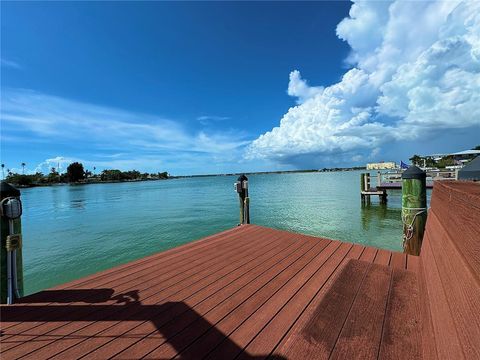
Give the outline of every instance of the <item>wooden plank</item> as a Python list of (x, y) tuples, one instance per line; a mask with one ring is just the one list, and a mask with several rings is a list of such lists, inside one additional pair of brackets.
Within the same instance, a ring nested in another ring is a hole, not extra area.
[(244, 236), (257, 230), (258, 226), (250, 225), (243, 225), (234, 227), (188, 243), (173, 248), (168, 250), (159, 252), (137, 260), (109, 269), (75, 280), (65, 284), (56, 286), (53, 289), (75, 288), (81, 286), (88, 286), (106, 277), (113, 275), (117, 276), (124, 271), (129, 272), (134, 267), (138, 267), (138, 265), (153, 262), (158, 263), (158, 259), (164, 261), (173, 258), (185, 258), (187, 254), (198, 253), (198, 251), (205, 248), (209, 248), (218, 243), (224, 242), (232, 237)]
[[(419, 285), (420, 299), (421, 320), (422, 358), (426, 360), (437, 360), (438, 358), (436, 348), (436, 344), (431, 313), (430, 306), (430, 302), (425, 278), (422, 265), (422, 258), (419, 263), (419, 268), (417, 272), (417, 280)], [(425, 245), (426, 241), (429, 237), (427, 232), (423, 240), (421, 255), (422, 257), (427, 251), (427, 245)]]
[(418, 274), (420, 270), (420, 258), (419, 256), (411, 255), (407, 255), (407, 270), (412, 271)]
[[(293, 278), (272, 297), (253, 313), (249, 318), (233, 331), (228, 332), (229, 329), (223, 329), (223, 333), (229, 338), (224, 340), (204, 359), (224, 359), (236, 357), (242, 350), (272, 319), (286, 304), (292, 297), (301, 292), (304, 298), (307, 297), (306, 301), (310, 301), (314, 293), (309, 294), (299, 290), (305, 289), (306, 285), (311, 283), (314, 277), (332, 255), (339, 247), (325, 249), (309, 264), (298, 274)], [(352, 256), (359, 256), (364, 248), (360, 246), (350, 246), (343, 244), (342, 248), (346, 252), (353, 252)]]
[(376, 256), (378, 249), (373, 247), (366, 247), (359, 259), (360, 260), (368, 262), (373, 262)]
[(382, 334), (383, 320), (384, 320), (391, 279), (391, 268), (384, 266), (373, 264), (369, 266), (368, 271), (354, 302), (343, 328), (330, 357), (332, 359), (350, 359), (354, 358), (363, 359), (377, 359)]
[[(436, 355), (441, 359), (465, 359), (463, 352), (455, 327), (455, 325), (445, 294), (438, 269), (433, 256), (430, 244), (430, 234), (427, 232), (422, 245), (421, 262), (425, 285), (425, 295), (428, 300), (428, 304), (433, 330), (433, 334), (425, 333), (423, 337), (424, 341), (429, 349), (429, 342), (435, 340)], [(429, 215), (428, 223), (432, 223), (432, 216)]]
[(478, 243), (478, 239), (480, 239), (480, 226), (477, 225), (480, 221), (480, 187), (478, 183), (458, 181), (456, 182), (436, 182), (432, 195), (431, 208), (435, 211), (443, 226), (443, 231), (449, 234), (450, 239), (454, 240), (456, 246), (467, 263), (471, 268), (471, 272), (475, 274), (480, 274), (480, 249)]
[[(228, 355), (228, 352), (238, 354), (246, 343), (239, 342), (237, 338), (231, 336), (234, 330), (238, 329), (239, 325), (243, 325), (248, 323), (247, 327), (252, 326), (249, 330), (256, 334), (274, 315), (304, 284), (321, 266), (331, 254), (323, 248), (312, 261), (287, 282), (272, 296), (258, 308), (249, 314), (245, 313), (245, 322), (239, 322), (238, 314), (235, 312), (230, 314), (214, 327), (218, 330), (212, 334), (211, 330), (200, 338), (193, 346), (194, 348), (197, 343), (202, 352), (198, 355), (206, 355), (218, 345), (224, 344), (224, 347), (219, 347), (217, 352), (210, 354), (210, 358), (227, 358), (234, 355)], [(208, 342), (208, 346), (203, 345)]]
[(325, 287), (308, 307), (286, 337), (282, 341), (274, 352), (274, 355), (278, 357), (305, 359), (321, 359), (328, 358), (334, 346), (357, 293), (370, 265), (361, 261), (349, 260), (329, 283), (329, 286)]
[(389, 360), (390, 359), (418, 359), (422, 358), (421, 339), (420, 296), (416, 273), (394, 268), (386, 312), (379, 355), (379, 359)]
[[(50, 321), (43, 323), (43, 326), (39, 326), (34, 329), (28, 329), (28, 336), (22, 336), (22, 342), (30, 341), (37, 336), (42, 336), (43, 341), (34, 344), (44, 346), (49, 343), (47, 340), (57, 340), (59, 336), (45, 336), (49, 331), (63, 327), (60, 331), (64, 336), (70, 333), (62, 333), (65, 329), (65, 325), (69, 323), (64, 321), (60, 317), (65, 314), (71, 320), (75, 319), (80, 320), (88, 316), (98, 318), (95, 314), (101, 312), (98, 308), (92, 307), (83, 307), (84, 311), (71, 314), (73, 307), (71, 306), (63, 306), (58, 310), (58, 306), (51, 309), (52, 307), (48, 308), (54, 311), (54, 316), (47, 315)], [(188, 284), (193, 284), (197, 278), (199, 279), (206, 273), (212, 272), (216, 269), (221, 269), (223, 264), (218, 264), (218, 255), (223, 252), (218, 252), (205, 263), (202, 273), (202, 268), (196, 267), (191, 268), (188, 272), (181, 272), (183, 280), (188, 281), (184, 286), (178, 276), (165, 281), (158, 282), (158, 279), (163, 280), (156, 274), (153, 285), (140, 279), (139, 283), (146, 288), (141, 294), (144, 298), (153, 293), (158, 295), (158, 291), (163, 288), (170, 289), (170, 292), (174, 291), (175, 287), (182, 286), (192, 287)], [(241, 258), (255, 251), (256, 246), (248, 243), (240, 246), (245, 248), (244, 252), (239, 252), (239, 248), (233, 248), (226, 253), (234, 255)], [(2, 352), (4, 352), (10, 348), (20, 345), (14, 338), (12, 341), (8, 340), (3, 341)], [(91, 323), (88, 321), (78, 322), (70, 323), (70, 328), (76, 328)], [(33, 344), (28, 347), (23, 347), (22, 351), (30, 350)], [(34, 316), (42, 316), (41, 311), (36, 311)], [(235, 260), (235, 258), (230, 258), (226, 257), (227, 262)], [(153, 286), (156, 284), (162, 285), (160, 288)], [(261, 246), (260, 242), (254, 244)], [(173, 288), (168, 285), (175, 285)], [(104, 314), (109, 314), (112, 312), (107, 312)], [(117, 312), (122, 309), (116, 309)]]
[[(96, 337), (99, 335), (97, 334), (90, 339), (89, 338), (90, 343), (81, 343), (80, 345), (68, 350), (68, 351), (60, 353), (58, 356), (60, 358), (64, 358), (65, 356), (69, 358), (79, 356), (76, 354), (80, 354), (86, 351), (85, 349), (93, 350), (91, 344), (92, 346), (92, 341), (96, 341)], [(155, 320), (155, 328), (162, 333), (166, 330), (160, 324), (157, 325)], [(156, 339), (160, 338), (160, 334), (158, 332), (154, 332)], [(195, 315), (195, 312), (191, 311), (186, 315), (191, 315), (191, 314)], [(302, 251), (303, 246), (297, 251)], [(175, 322), (175, 324), (181, 324), (181, 322)], [(157, 340), (156, 344), (158, 347), (159, 343)], [(83, 335), (83, 331), (78, 334)], [(106, 329), (107, 333), (108, 333), (109, 329)], [(101, 332), (100, 335), (101, 335), (105, 332)], [(114, 328), (113, 331), (117, 331)], [(107, 355), (110, 356), (110, 354)], [(296, 255), (291, 255), (294, 256)]]
[(383, 249), (378, 249), (376, 256), (373, 262), (373, 263), (381, 265), (388, 265), (390, 264), (391, 252)]
[[(252, 258), (227, 276), (210, 283), (196, 292), (189, 288), (168, 298), (168, 311), (160, 311), (151, 313), (148, 317), (155, 321), (123, 321), (108, 327), (105, 331), (92, 335), (92, 337), (101, 337), (101, 340), (94, 339), (95, 343), (91, 341), (87, 344), (92, 350), (97, 349), (89, 354), (93, 357), (104, 356), (108, 354), (111, 356), (121, 351), (142, 339), (143, 337), (151, 335), (154, 340), (156, 338), (155, 334), (161, 326), (173, 320), (176, 316), (189, 315), (190, 307), (198, 303), (211, 296), (241, 277), (243, 273), (247, 274), (252, 270), (258, 267), (257, 272), (263, 267), (271, 266), (289, 254), (301, 248), (302, 242), (297, 242), (283, 241), (283, 243), (274, 247), (270, 252), (266, 252), (259, 256), (256, 256), (257, 251), (251, 253)], [(114, 334), (119, 335), (118, 339), (110, 339)], [(233, 290), (232, 285), (229, 290)]]
[[(352, 258), (358, 258), (358, 256), (363, 255), (361, 246), (353, 246), (349, 249), (342, 242), (342, 246), (337, 249), (325, 262), (317, 271), (311, 279), (305, 283), (302, 287), (275, 315), (264, 327), (259, 329), (259, 322), (256, 318), (263, 315), (263, 310), (261, 309), (257, 312), (259, 315), (252, 317), (239, 328), (235, 333), (231, 335), (231, 340), (245, 349), (237, 359), (249, 359), (253, 356), (257, 358), (270, 354), (276, 346), (310, 303), (338, 268), (342, 264)], [(231, 350), (228, 352), (224, 358), (228, 358)], [(215, 358), (211, 354), (210, 358)]]
[[(150, 261), (146, 262), (140, 260), (138, 264), (130, 266), (128, 274), (124, 272), (124, 267), (120, 265), (121, 271), (117, 273), (113, 271), (109, 271), (106, 277), (100, 276), (102, 280), (87, 288), (90, 289), (117, 287), (122, 284), (132, 284), (132, 281), (136, 280), (145, 274), (154, 271), (158, 272), (169, 269), (170, 273), (182, 265), (190, 263), (212, 253), (213, 246), (207, 247), (208, 243), (202, 241), (198, 241), (202, 248), (190, 254), (190, 247), (187, 248), (187, 253), (181, 252), (181, 254), (187, 255), (179, 259), (176, 253), (172, 256), (168, 255), (159, 262)], [(37, 302), (47, 305), (53, 304), (57, 302), (62, 303), (69, 303), (68, 298), (72, 292), (65, 292), (66, 296), (56, 295), (54, 303), (42, 298), (46, 295), (50, 300), (52, 291), (47, 291), (32, 295), (23, 299), (24, 303), (15, 304), (16, 309), (16, 316), (20, 317), (27, 313), (30, 305)], [(255, 228), (250, 226), (244, 230), (236, 232), (217, 245), (218, 249), (228, 249), (235, 245), (236, 242), (243, 238), (248, 234), (256, 230)], [(17, 323), (2, 324), (4, 330), (20, 325)], [(88, 302), (90, 301), (98, 303), (96, 299), (85, 297), (82, 302)], [(65, 284), (65, 289), (78, 289), (75, 287), (70, 287)], [(57, 290), (61, 289), (59, 286), (51, 290)], [(220, 241), (222, 238), (211, 238)], [(230, 231), (226, 233), (230, 236)], [(82, 286), (77, 288), (82, 289)]]
[(437, 235), (434, 241), (430, 241), (430, 245), (432, 252), (446, 296), (455, 326), (457, 335), (466, 358), (480, 358), (480, 274), (473, 274), (464, 256), (458, 251), (464, 250), (461, 248), (457, 248), (454, 241), (446, 231), (440, 231), (442, 226), (442, 222), (437, 216), (435, 211), (430, 211), (431, 226), (437, 228)]
[[(176, 316), (173, 320), (162, 325), (161, 321), (154, 328), (148, 322), (126, 334), (129, 336), (142, 336), (141, 340), (136, 342), (118, 355), (117, 358), (129, 359), (142, 357), (153, 350), (166, 340), (167, 334), (175, 334), (186, 328), (196, 320), (225, 301), (233, 302), (236, 296), (247, 296), (244, 291), (253, 282), (260, 284), (264, 282), (268, 282), (271, 277), (278, 273), (280, 268), (291, 262), (293, 257), (297, 257), (296, 251), (306, 251), (301, 249), (294, 249), (296, 250), (266, 262), (255, 271), (248, 272), (237, 280), (229, 284), (210, 296), (204, 295), (203, 297), (196, 294), (185, 301), (191, 310)], [(312, 242), (306, 242), (298, 241), (302, 244), (302, 248)]]
[[(179, 276), (184, 270), (186, 271), (209, 261), (214, 261), (219, 254), (226, 253), (231, 253), (232, 251), (248, 250), (249, 243), (245, 241), (238, 241), (238, 238), (235, 244), (227, 244), (212, 249), (207, 253), (200, 254), (199, 257), (186, 262), (182, 262), (172, 263), (168, 265), (167, 270), (159, 275), (158, 273), (163, 268), (159, 266), (152, 265), (152, 269), (147, 272), (135, 272), (136, 277), (135, 281), (120, 281), (116, 283), (110, 284), (117, 294), (124, 293), (136, 288), (138, 286), (145, 287), (148, 283), (152, 279), (158, 283), (171, 279), (175, 276)], [(19, 325), (14, 328), (5, 326), (4, 330), (14, 331), (14, 334), (20, 334), (26, 330), (30, 331), (34, 327), (42, 325), (42, 322), (32, 323), (29, 311), (32, 312), (32, 309), (36, 309), (34, 316), (39, 316), (38, 309), (34, 308), (31, 305), (18, 308), (16, 304), (14, 308), (10, 307), (5, 311), (2, 317), (2, 322), (10, 321), (10, 310), (14, 317), (13, 320), (20, 321), (24, 318), (30, 321), (22, 323), (15, 323)], [(82, 301), (73, 302), (69, 302), (68, 298), (72, 292), (75, 294), (78, 290), (73, 291), (68, 291), (66, 296), (58, 296), (63, 300), (56, 300), (67, 305), (82, 304), (92, 302), (98, 304), (112, 304), (116, 302), (116, 299), (111, 299), (114, 295), (101, 300), (97, 299), (91, 300), (92, 297), (87, 295)], [(58, 308), (50, 307), (42, 304), (41, 316), (53, 315), (48, 319), (52, 322), (58, 314)], [(8, 336), (4, 336), (2, 340), (8, 339)], [(90, 288), (87, 294), (91, 293)], [(44, 292), (48, 295), (49, 291)], [(41, 331), (42, 335), (45, 332)]]
[[(259, 288), (257, 284), (254, 293), (249, 292), (247, 297), (243, 298), (242, 303), (232, 302), (225, 302), (220, 306), (205, 314), (201, 321), (193, 324), (183, 331), (170, 339), (152, 352), (147, 356), (155, 358), (162, 358), (174, 356), (179, 353), (183, 357), (193, 356), (197, 357), (199, 353), (203, 353), (206, 342), (196, 342), (193, 346), (194, 341), (208, 331), (213, 327), (219, 328), (217, 324), (224, 318), (239, 322), (252, 313), (277, 291), (291, 278), (310, 262), (324, 247), (325, 243), (317, 243), (308, 251), (289, 265), (271, 280)], [(210, 337), (215, 338), (216, 333), (210, 332)]]
[(390, 264), (390, 266), (396, 269), (406, 269), (407, 265), (407, 255), (404, 253), (396, 252), (392, 252)]

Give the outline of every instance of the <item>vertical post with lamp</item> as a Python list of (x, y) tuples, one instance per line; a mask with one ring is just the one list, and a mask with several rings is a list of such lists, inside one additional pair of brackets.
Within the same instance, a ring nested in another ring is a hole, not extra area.
[(1, 247), (0, 256), (1, 260), (0, 283), (0, 303), (12, 304), (15, 300), (23, 295), (23, 274), (22, 251), (21, 222), (20, 218), (22, 214), (22, 204), (20, 198), (20, 191), (10, 185), (4, 181), (1, 182), (0, 197), (1, 233)]

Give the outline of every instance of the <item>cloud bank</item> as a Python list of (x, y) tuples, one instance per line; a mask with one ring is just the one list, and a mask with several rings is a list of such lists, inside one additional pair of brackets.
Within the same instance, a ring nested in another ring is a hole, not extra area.
[(280, 125), (260, 136), (247, 148), (246, 158), (263, 158), (286, 164), (295, 164), (308, 162), (320, 156), (324, 159), (334, 159), (337, 163), (377, 157), (381, 147), (394, 141), (403, 141), (432, 136), (448, 129), (480, 129), (480, 1), (420, 2), (401, 1), (385, 2), (359, 1), (353, 3), (348, 17), (339, 23), (336, 30), (337, 36), (349, 44), (351, 52), (346, 61), (351, 67), (343, 76), (340, 82), (326, 87), (310, 87), (298, 70), (292, 71), (288, 88), (288, 94), (297, 98), (297, 106), (290, 108), (280, 121)]

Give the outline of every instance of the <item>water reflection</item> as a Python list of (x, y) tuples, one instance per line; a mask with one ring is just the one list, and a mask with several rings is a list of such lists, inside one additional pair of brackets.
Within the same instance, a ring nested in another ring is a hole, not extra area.
[(68, 192), (69, 200), (70, 200), (69, 204), (71, 209), (76, 209), (83, 210), (85, 209), (86, 201), (86, 191), (88, 191), (87, 187), (83, 185), (73, 185), (69, 187), (71, 188)]
[(401, 218), (401, 210), (397, 208), (389, 208), (387, 204), (382, 204), (362, 203), (361, 208), (361, 220), (362, 226), (364, 231), (369, 231), (373, 225), (373, 229), (387, 227), (391, 221), (399, 221)]

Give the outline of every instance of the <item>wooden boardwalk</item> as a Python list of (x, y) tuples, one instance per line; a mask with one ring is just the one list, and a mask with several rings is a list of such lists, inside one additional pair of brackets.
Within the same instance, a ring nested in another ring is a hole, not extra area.
[[(305, 358), (297, 347), (303, 348), (300, 341), (290, 342), (303, 331), (326, 332), (329, 340), (323, 351), (335, 354), (336, 349), (348, 348), (352, 340), (351, 335), (359, 330), (352, 326), (358, 316), (374, 319), (375, 326), (365, 335), (376, 339), (370, 350), (377, 355), (381, 346), (383, 324), (394, 322), (387, 305), (388, 295), (395, 284), (395, 273), (417, 266), (416, 258), (397, 253), (251, 225), (244, 225), (207, 238), (76, 281), (23, 298), (20, 304), (1, 307), (1, 359), (73, 359), (82, 357), (96, 359), (134, 359), (138, 358), (165, 359), (178, 356), (183, 359), (198, 359), (203, 358), (232, 359), (238, 357), (245, 359), (261, 358), (271, 355), (278, 358)], [(366, 299), (354, 296), (363, 290), (382, 293), (374, 303), (365, 304)], [(321, 317), (322, 329), (309, 329), (310, 313)], [(365, 310), (365, 305), (370, 311), (359, 313), (354, 309)], [(329, 311), (319, 313), (322, 306)]]

